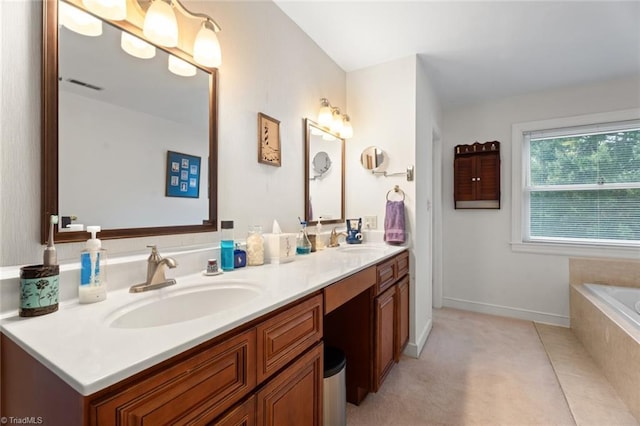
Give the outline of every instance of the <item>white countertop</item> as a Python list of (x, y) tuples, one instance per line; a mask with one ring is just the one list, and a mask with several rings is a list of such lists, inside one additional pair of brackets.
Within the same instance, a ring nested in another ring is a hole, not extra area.
[[(0, 324), (4, 334), (61, 378), (80, 394), (87, 396), (249, 321), (265, 314), (404, 250), (405, 246), (392, 246), (381, 244), (364, 244), (356, 247), (378, 247), (378, 249), (363, 253), (347, 253), (338, 249), (327, 249), (303, 256), (296, 256), (294, 261), (282, 265), (268, 264), (257, 267), (246, 267), (212, 277), (204, 276), (200, 273), (176, 277), (177, 284), (167, 288), (132, 294), (127, 288), (109, 292), (106, 301), (80, 305), (77, 300), (61, 304), (57, 312), (33, 318), (12, 317), (4, 319)], [(135, 329), (109, 327), (115, 313), (122, 311), (123, 307), (143, 301), (159, 299), (176, 290), (205, 285), (213, 287), (231, 281), (248, 281), (258, 288), (261, 295), (235, 308), (229, 309), (192, 320), (167, 325)]]

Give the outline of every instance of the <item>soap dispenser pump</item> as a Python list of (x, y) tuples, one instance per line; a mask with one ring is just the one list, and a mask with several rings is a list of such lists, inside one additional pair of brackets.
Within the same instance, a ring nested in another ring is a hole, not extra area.
[(79, 303), (92, 303), (101, 301), (106, 299), (106, 250), (102, 248), (100, 239), (96, 238), (96, 234), (101, 230), (100, 226), (87, 226), (87, 232), (91, 233), (91, 238), (87, 240), (86, 247), (81, 254), (81, 268), (79, 294)]

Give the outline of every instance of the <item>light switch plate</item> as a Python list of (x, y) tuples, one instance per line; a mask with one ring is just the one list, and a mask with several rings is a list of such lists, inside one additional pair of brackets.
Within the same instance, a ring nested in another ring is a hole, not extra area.
[(365, 216), (363, 226), (365, 230), (373, 230), (377, 229), (377, 216)]

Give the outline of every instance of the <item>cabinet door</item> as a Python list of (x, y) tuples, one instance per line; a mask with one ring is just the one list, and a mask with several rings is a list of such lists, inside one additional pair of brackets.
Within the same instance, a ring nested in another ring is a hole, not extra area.
[(251, 396), (250, 398), (211, 424), (214, 426), (256, 426), (256, 396)]
[(319, 343), (286, 369), (269, 381), (257, 394), (257, 426), (318, 426), (322, 425), (322, 401), (323, 393), (322, 389), (323, 373), (323, 344)]
[(401, 355), (409, 339), (409, 277), (405, 276), (396, 286), (397, 308), (397, 330), (396, 349), (395, 360), (399, 361)]
[(470, 201), (475, 200), (475, 180), (474, 157), (469, 156), (465, 157), (456, 158), (454, 164), (454, 197), (455, 201)]
[(374, 391), (378, 391), (384, 379), (392, 367), (395, 361), (395, 340), (396, 318), (395, 300), (396, 298), (396, 287), (394, 286), (375, 299), (375, 336), (374, 385)]
[(478, 155), (476, 158), (476, 200), (500, 200), (500, 165), (499, 154), (488, 154)]

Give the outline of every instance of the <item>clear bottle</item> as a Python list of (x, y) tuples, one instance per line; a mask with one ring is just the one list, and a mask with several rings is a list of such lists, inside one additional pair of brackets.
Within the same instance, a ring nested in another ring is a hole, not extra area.
[(224, 271), (232, 271), (234, 268), (234, 249), (235, 247), (233, 237), (233, 228), (234, 224), (233, 221), (221, 221), (221, 269)]
[(299, 233), (297, 238), (296, 249), (296, 253), (300, 255), (309, 254), (311, 251), (311, 246), (312, 246), (307, 234), (307, 230), (306, 228), (307, 224), (306, 220), (301, 222), (302, 227)]
[(262, 227), (259, 225), (254, 225), (249, 227), (249, 230), (247, 240), (247, 264), (250, 266), (258, 266), (264, 264), (264, 238), (262, 234)]
[(93, 303), (105, 300), (107, 296), (106, 291), (106, 267), (107, 261), (106, 254), (106, 250), (102, 248), (100, 239), (96, 238), (96, 234), (101, 230), (100, 226), (87, 226), (87, 232), (91, 233), (91, 239), (87, 240), (86, 247), (81, 254), (81, 268), (79, 294), (79, 303)]

